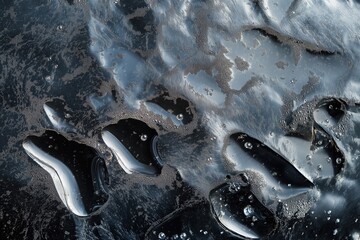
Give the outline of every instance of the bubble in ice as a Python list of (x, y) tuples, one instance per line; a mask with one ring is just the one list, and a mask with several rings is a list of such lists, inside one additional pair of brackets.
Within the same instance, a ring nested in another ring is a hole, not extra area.
[(252, 206), (251, 205), (247, 205), (244, 209), (243, 212), (244, 210), (244, 215), (247, 217), (249, 217), (253, 215), (254, 214), (254, 210)]
[(45, 75), (45, 80), (50, 83), (52, 80), (52, 79), (51, 75), (47, 75), (46, 77)]
[(235, 192), (239, 191), (241, 188), (241, 184), (239, 183), (230, 183), (229, 186), (229, 191), (234, 193)]
[(250, 149), (254, 148), (253, 147), (252, 143), (248, 142), (245, 142), (244, 146), (246, 147), (244, 148)]
[(165, 239), (166, 237), (165, 233), (161, 232), (158, 234), (158, 239)]
[(181, 240), (185, 240), (187, 236), (188, 235), (184, 232), (180, 234), (180, 236)]
[(146, 134), (142, 134), (140, 137), (141, 141), (146, 141), (148, 137), (147, 136)]
[(179, 113), (181, 114), (176, 115), (177, 120), (182, 121), (184, 117), (183, 114)]

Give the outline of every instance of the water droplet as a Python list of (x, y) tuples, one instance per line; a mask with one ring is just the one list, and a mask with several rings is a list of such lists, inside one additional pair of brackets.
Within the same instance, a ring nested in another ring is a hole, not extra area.
[(331, 214), (332, 211), (330, 209), (327, 213), (327, 214)]
[(244, 148), (251, 149), (253, 148), (253, 145), (249, 142), (245, 142), (244, 146), (246, 147)]
[(146, 141), (148, 137), (147, 136), (146, 134), (142, 134), (140, 137), (141, 141)]
[(338, 231), (336, 228), (333, 232), (334, 237), (336, 234), (337, 236)]
[(335, 223), (339, 223), (340, 221), (340, 219), (338, 217), (335, 221)]
[(306, 158), (306, 160), (310, 161), (312, 158), (312, 156), (311, 155), (307, 155)]
[(244, 215), (247, 217), (249, 217), (253, 215), (254, 214), (254, 210), (251, 205), (249, 205), (245, 207), (243, 211), (244, 211)]
[(52, 77), (49, 75), (48, 74), (45, 78), (45, 79), (47, 82), (51, 82), (52, 81)]
[(337, 164), (341, 164), (342, 163), (342, 159), (341, 158), (337, 158), (336, 161)]
[(165, 239), (166, 237), (165, 233), (161, 232), (158, 234), (158, 238), (161, 239)]
[(320, 172), (322, 169), (322, 165), (319, 164), (317, 167), (317, 168)]
[(328, 107), (331, 111), (333, 109), (333, 105), (330, 104)]
[(65, 118), (71, 118), (71, 115), (68, 113), (66, 113), (65, 116)]
[(204, 231), (203, 234), (206, 235), (209, 233), (206, 231)]
[(179, 113), (181, 114), (179, 114), (176, 116), (177, 120), (182, 121), (183, 119), (183, 114)]
[(232, 193), (234, 193), (238, 191), (240, 191), (241, 187), (242, 186), (238, 183), (230, 183), (229, 187), (229, 191)]
[(188, 235), (184, 232), (180, 234), (180, 238), (183, 240), (185, 240), (187, 236)]
[(64, 29), (63, 25), (59, 25), (58, 27), (57, 25), (57, 30), (60, 31), (62, 31)]

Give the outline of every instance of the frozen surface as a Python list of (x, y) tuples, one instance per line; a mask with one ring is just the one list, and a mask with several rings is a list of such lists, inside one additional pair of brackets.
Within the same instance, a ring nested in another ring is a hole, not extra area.
[[(247, 238), (282, 239), (359, 239), (360, 229), (360, 145), (360, 3), (354, 0), (340, 1), (199, 0), (158, 0), (111, 1), (55, 0), (47, 1), (0, 1), (0, 201), (0, 235), (6, 239), (53, 239), (54, 233), (61, 239), (236, 239)], [(58, 139), (53, 145), (59, 149), (48, 150), (48, 134)], [(85, 155), (71, 151), (83, 148)]]

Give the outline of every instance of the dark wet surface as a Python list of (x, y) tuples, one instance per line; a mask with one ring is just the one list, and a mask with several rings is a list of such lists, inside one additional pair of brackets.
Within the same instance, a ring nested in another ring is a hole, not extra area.
[[(0, 225), (0, 236), (6, 239), (240, 239), (245, 236), (269, 239), (359, 239), (360, 233), (360, 175), (359, 150), (360, 140), (359, 53), (360, 6), (357, 1), (199, 1), (195, 0), (183, 1), (80, 1), (14, 1), (0, 2)], [(52, 157), (44, 157), (46, 163), (62, 163), (76, 182), (87, 217), (78, 217), (75, 210), (64, 203), (49, 169), (27, 155), (23, 145), (27, 140)], [(115, 143), (115, 152), (104, 137), (104, 131)]]

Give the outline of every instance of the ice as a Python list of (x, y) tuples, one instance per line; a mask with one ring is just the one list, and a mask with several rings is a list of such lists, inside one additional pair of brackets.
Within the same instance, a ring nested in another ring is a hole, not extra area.
[(100, 208), (108, 199), (106, 185), (109, 183), (107, 171), (104, 160), (97, 156), (95, 151), (89, 147), (80, 145), (79, 143), (68, 141), (62, 136), (54, 132), (49, 131), (40, 137), (31, 136), (27, 137), (23, 143), (23, 147), (29, 156), (45, 170), (51, 175), (58, 194), (61, 200), (64, 204), (71, 212), (80, 217), (84, 217), (88, 216)]

